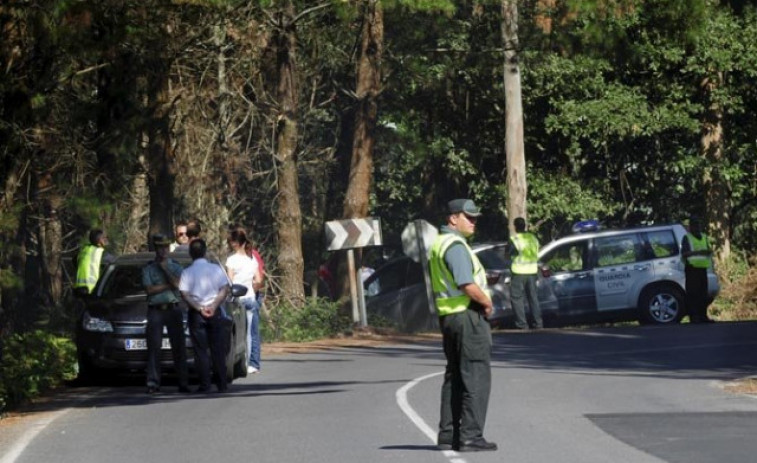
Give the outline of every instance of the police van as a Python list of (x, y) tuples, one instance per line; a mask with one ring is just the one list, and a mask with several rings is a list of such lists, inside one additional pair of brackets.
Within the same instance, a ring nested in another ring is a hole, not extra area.
[[(540, 250), (539, 259), (557, 301), (557, 310), (544, 315), (556, 317), (559, 324), (569, 323), (635, 320), (647, 324), (667, 324), (678, 323), (686, 315), (684, 262), (681, 253), (682, 241), (687, 232), (681, 224), (654, 226), (617, 230), (602, 230), (590, 223), (580, 223), (575, 233), (547, 244)], [(711, 268), (708, 272), (709, 304), (721, 289), (716, 275)]]

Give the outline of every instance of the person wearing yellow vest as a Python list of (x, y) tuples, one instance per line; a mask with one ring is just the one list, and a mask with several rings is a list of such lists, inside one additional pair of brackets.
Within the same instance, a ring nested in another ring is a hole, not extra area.
[(707, 271), (712, 265), (712, 252), (709, 237), (701, 229), (701, 221), (697, 218), (690, 218), (689, 232), (682, 240), (682, 255), (685, 267), (686, 306), (691, 323), (710, 323), (715, 322), (707, 316), (708, 296), (708, 280)]
[(104, 231), (99, 229), (92, 229), (89, 234), (89, 244), (83, 247), (80, 251), (77, 260), (77, 271), (76, 280), (74, 284), (74, 291), (79, 294), (88, 294), (92, 292), (99, 277), (101, 268), (105, 264), (109, 264), (113, 261), (113, 257), (105, 252), (105, 246), (107, 243), (107, 237)]
[(497, 450), (497, 445), (483, 438), (483, 434), (491, 386), (491, 331), (487, 318), (493, 311), (491, 296), (488, 291), (485, 270), (466, 241), (474, 234), (476, 220), (482, 214), (471, 199), (455, 199), (448, 203), (447, 223), (441, 229), (431, 248), (429, 260), (430, 274), (443, 340), (443, 346), (447, 362), (441, 393), (440, 418), (437, 445), (441, 450), (456, 450), (462, 452)]
[(529, 327), (525, 313), (525, 298), (528, 297), (529, 304), (533, 318), (532, 328), (537, 329), (543, 328), (543, 322), (536, 287), (538, 263), (539, 242), (535, 235), (526, 231), (526, 223), (524, 218), (519, 217), (514, 220), (515, 235), (510, 238), (511, 276), (511, 302), (515, 317), (515, 325), (517, 329), (527, 330)]

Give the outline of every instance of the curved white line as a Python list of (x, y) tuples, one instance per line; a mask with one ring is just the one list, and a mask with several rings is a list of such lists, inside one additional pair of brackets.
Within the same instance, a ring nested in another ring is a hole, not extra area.
[(12, 445), (7, 453), (0, 458), (0, 463), (15, 463), (32, 440), (49, 425), (61, 416), (68, 412), (70, 409), (64, 409), (52, 413), (51, 415), (37, 421), (21, 436), (21, 438)]
[[(396, 399), (399, 406), (404, 413), (419, 430), (428, 437), (431, 442), (436, 443), (436, 433), (418, 414), (409, 404), (407, 397), (408, 391), (421, 382), (430, 378), (444, 374), (444, 371), (441, 371), (416, 378), (397, 390), (396, 395)], [(451, 463), (465, 463), (465, 460), (457, 458), (458, 454), (454, 450), (442, 451), (446, 457), (449, 458)]]

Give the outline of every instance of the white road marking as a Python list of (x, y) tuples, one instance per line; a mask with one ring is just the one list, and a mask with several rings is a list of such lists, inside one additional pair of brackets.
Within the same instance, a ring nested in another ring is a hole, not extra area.
[(71, 409), (64, 409), (52, 413), (37, 421), (11, 446), (7, 453), (0, 458), (0, 463), (15, 463), (32, 440), (49, 425), (57, 419), (68, 412)]
[[(408, 391), (421, 382), (430, 378), (444, 374), (444, 371), (441, 371), (416, 378), (397, 390), (396, 395), (396, 399), (399, 406), (406, 415), (421, 432), (427, 436), (432, 443), (436, 444), (436, 433), (418, 414), (409, 404), (407, 397)], [(450, 460), (450, 463), (467, 463), (464, 459), (458, 458), (458, 453), (451, 450), (441, 452)]]

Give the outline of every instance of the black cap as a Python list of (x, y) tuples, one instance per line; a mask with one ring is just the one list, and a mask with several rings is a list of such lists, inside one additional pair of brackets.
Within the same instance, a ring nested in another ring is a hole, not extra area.
[(469, 216), (473, 217), (477, 217), (481, 215), (480, 211), (473, 201), (469, 199), (454, 199), (448, 203), (449, 214), (456, 214), (462, 212)]
[(167, 246), (171, 245), (171, 240), (164, 235), (162, 234), (153, 234), (151, 240), (152, 242), (154, 247)]

